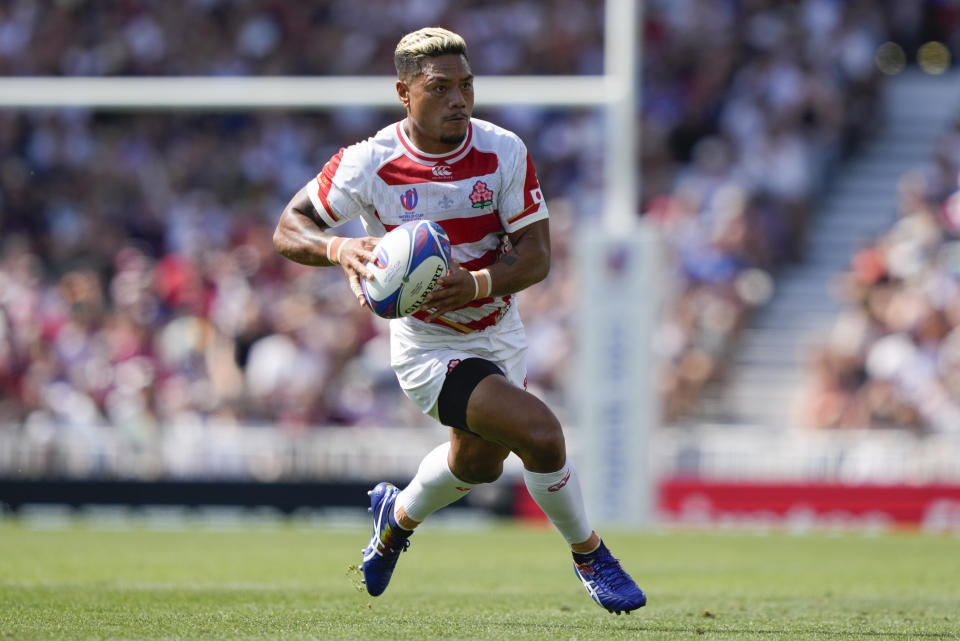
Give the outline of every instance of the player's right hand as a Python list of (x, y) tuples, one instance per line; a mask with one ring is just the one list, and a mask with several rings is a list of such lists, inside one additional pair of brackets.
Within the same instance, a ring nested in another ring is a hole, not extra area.
[(451, 261), (450, 268), (447, 274), (439, 279), (436, 289), (428, 294), (420, 310), (428, 312), (429, 316), (424, 321), (430, 322), (442, 314), (459, 308), (474, 300), (475, 284), (474, 278), (467, 269), (455, 261)]

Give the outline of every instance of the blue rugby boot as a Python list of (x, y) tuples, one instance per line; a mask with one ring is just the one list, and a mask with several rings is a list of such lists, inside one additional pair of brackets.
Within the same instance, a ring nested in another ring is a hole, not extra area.
[(397, 487), (387, 482), (380, 482), (369, 493), (371, 506), (369, 510), (373, 516), (373, 524), (371, 538), (366, 548), (362, 550), (363, 557), (361, 566), (367, 591), (371, 596), (378, 596), (384, 592), (388, 585), (400, 554), (410, 546), (409, 535), (413, 532), (404, 530), (398, 526), (392, 517), (394, 502), (400, 491)]
[(643, 592), (601, 541), (600, 545), (594, 552), (585, 555), (574, 553), (574, 570), (592, 599), (608, 611), (619, 615), (621, 611), (628, 613), (645, 605), (646, 597)]

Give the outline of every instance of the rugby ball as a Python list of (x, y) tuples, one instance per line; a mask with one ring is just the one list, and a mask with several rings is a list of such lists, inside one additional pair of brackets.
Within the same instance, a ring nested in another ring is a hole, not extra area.
[(361, 284), (364, 296), (371, 310), (379, 316), (392, 319), (411, 315), (421, 307), (427, 295), (436, 288), (438, 280), (448, 272), (450, 263), (450, 244), (448, 236), (441, 226), (431, 221), (420, 220), (403, 224), (386, 233), (373, 250), (374, 260), (366, 265), (373, 276), (373, 280), (364, 280)]

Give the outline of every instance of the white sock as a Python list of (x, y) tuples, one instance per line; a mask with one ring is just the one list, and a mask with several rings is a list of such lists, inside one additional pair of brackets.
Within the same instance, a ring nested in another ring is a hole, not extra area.
[(402, 507), (407, 515), (413, 520), (421, 522), (433, 512), (454, 502), (469, 492), (475, 485), (460, 480), (451, 471), (448, 464), (449, 442), (445, 442), (427, 454), (423, 459), (413, 480), (399, 494), (394, 504), (395, 515), (397, 507)]
[(572, 544), (584, 542), (589, 538), (592, 532), (586, 516), (584, 503), (578, 477), (574, 467), (569, 461), (559, 470), (552, 473), (537, 473), (524, 469), (523, 475), (526, 486), (532, 498), (557, 528), (567, 543)]

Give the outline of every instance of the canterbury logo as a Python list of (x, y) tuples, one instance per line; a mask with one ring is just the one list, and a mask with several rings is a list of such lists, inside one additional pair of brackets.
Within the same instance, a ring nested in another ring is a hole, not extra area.
[(437, 165), (432, 168), (432, 172), (433, 176), (438, 177), (448, 177), (452, 175), (452, 170), (450, 166), (446, 165)]
[(556, 492), (563, 488), (568, 482), (572, 473), (568, 470), (566, 476), (560, 481), (554, 484), (549, 486), (547, 489), (548, 492)]

